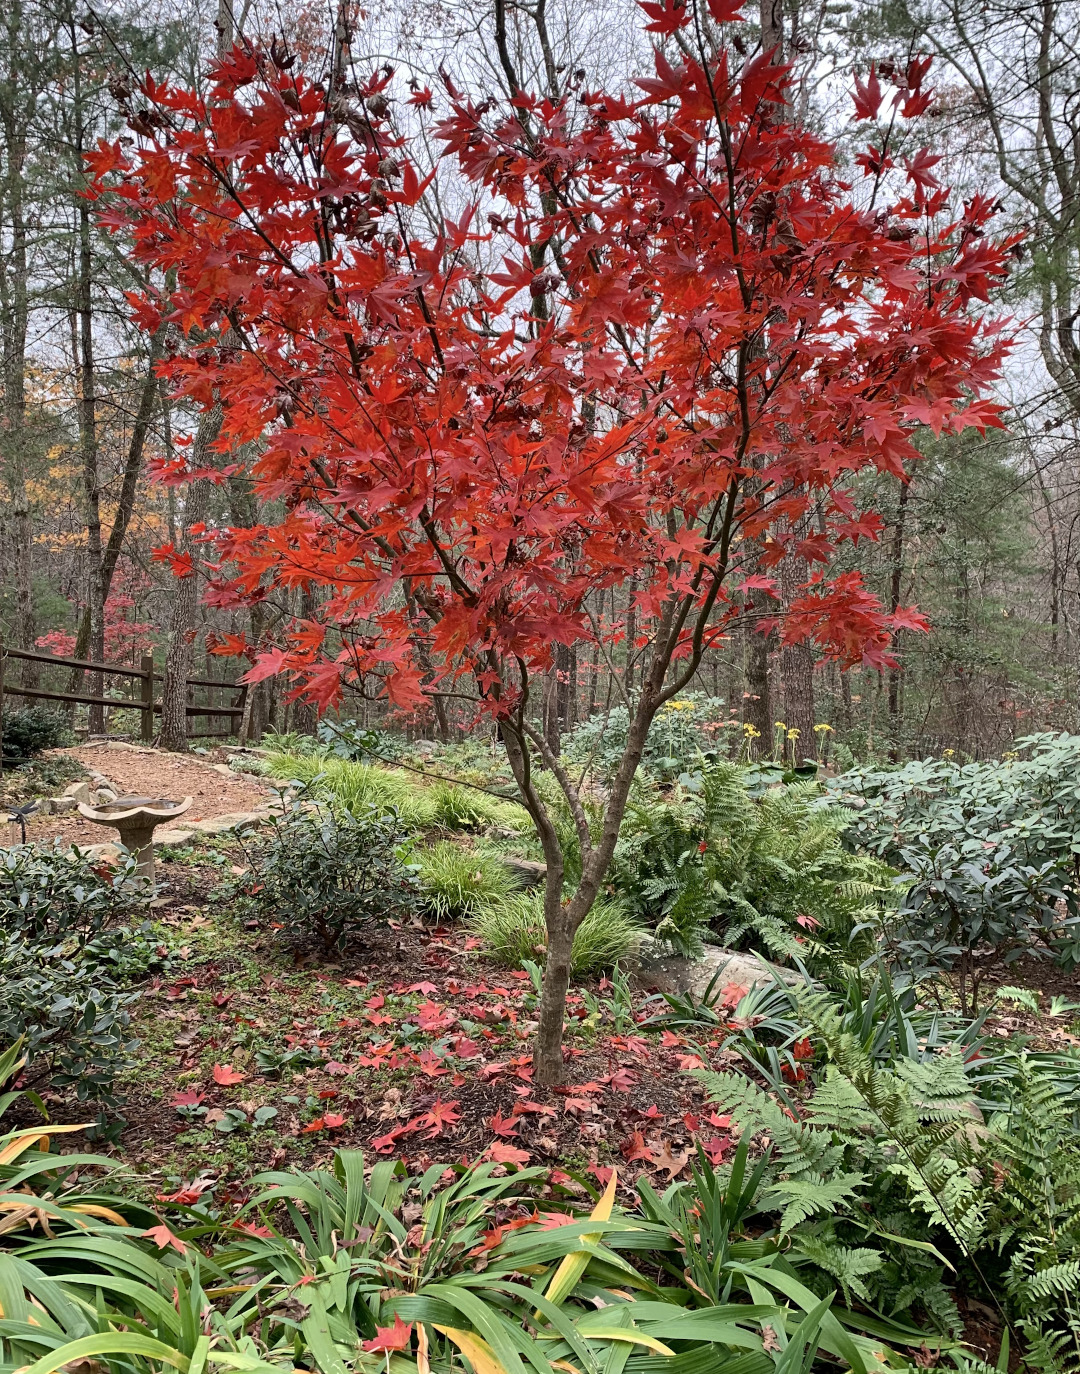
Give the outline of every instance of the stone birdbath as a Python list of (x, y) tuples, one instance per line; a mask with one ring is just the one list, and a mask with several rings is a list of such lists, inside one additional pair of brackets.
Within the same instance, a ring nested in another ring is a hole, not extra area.
[(174, 820), (186, 812), (192, 804), (193, 798), (189, 796), (179, 801), (150, 797), (122, 796), (111, 802), (94, 806), (80, 801), (78, 808), (81, 815), (95, 823), (115, 828), (119, 833), (119, 841), (136, 858), (138, 875), (152, 883), (155, 876), (153, 830), (161, 823)]

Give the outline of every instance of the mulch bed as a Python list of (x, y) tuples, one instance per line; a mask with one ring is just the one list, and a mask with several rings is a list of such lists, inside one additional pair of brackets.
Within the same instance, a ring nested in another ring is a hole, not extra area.
[[(139, 1063), (124, 1086), (126, 1126), (111, 1148), (132, 1168), (164, 1178), (211, 1172), (237, 1182), (261, 1168), (325, 1162), (339, 1145), (363, 1150), (368, 1158), (401, 1158), (412, 1168), (486, 1157), (500, 1162), (558, 1167), (572, 1191), (585, 1191), (568, 1176), (575, 1173), (597, 1188), (617, 1165), (627, 1193), (643, 1171), (659, 1187), (688, 1174), (699, 1141), (715, 1163), (731, 1155), (730, 1123), (707, 1104), (703, 1087), (686, 1069), (729, 1063), (714, 1045), (695, 1046), (682, 1036), (629, 1024), (620, 1035), (590, 1021), (581, 990), (571, 993), (566, 1085), (548, 1089), (535, 1083), (530, 1052), (535, 1004), (528, 975), (495, 967), (463, 930), (408, 927), (373, 930), (368, 946), (331, 965), (289, 951), (277, 934), (220, 916), (208, 893), (222, 869), (163, 862), (168, 902), (154, 913), (176, 929), (179, 948), (136, 1005), (133, 1030), (144, 1040)], [(230, 1106), (251, 1114), (261, 1105), (277, 1107), (273, 1128), (223, 1135), (216, 1126)], [(297, 1050), (306, 1056), (296, 1070), (261, 1072), (255, 1053), (261, 1047), (277, 1055)], [(85, 1105), (56, 1101), (53, 1119), (87, 1119)]]

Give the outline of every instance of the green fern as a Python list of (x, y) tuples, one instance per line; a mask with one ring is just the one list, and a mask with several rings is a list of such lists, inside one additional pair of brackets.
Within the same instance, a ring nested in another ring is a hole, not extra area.
[(729, 761), (704, 764), (669, 795), (647, 782), (639, 783), (629, 803), (613, 865), (614, 884), (624, 900), (683, 953), (695, 953), (710, 926), (728, 946), (750, 946), (782, 959), (849, 947), (857, 928), (870, 925), (892, 897), (891, 870), (874, 858), (852, 854), (841, 841), (852, 820), (851, 813), (823, 799), (816, 783), (798, 783), (771, 789), (758, 799), (749, 794), (745, 771)]
[(802, 1178), (789, 1180), (775, 1184), (765, 1190), (764, 1199), (784, 1208), (780, 1220), (781, 1233), (789, 1233), (801, 1222), (825, 1212), (834, 1213), (839, 1204), (854, 1198), (867, 1180), (863, 1173), (838, 1174), (830, 1178), (815, 1174), (809, 1174)]

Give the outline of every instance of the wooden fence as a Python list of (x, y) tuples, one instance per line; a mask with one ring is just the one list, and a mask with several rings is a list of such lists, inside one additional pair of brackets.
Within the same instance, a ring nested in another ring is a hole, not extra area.
[[(161, 713), (163, 704), (155, 699), (155, 683), (158, 679), (152, 655), (143, 655), (139, 668), (52, 655), (37, 651), (10, 648), (0, 644), (0, 710), (5, 695), (44, 700), (139, 710), (141, 714), (141, 739), (148, 744), (155, 736), (155, 715)], [(5, 666), (9, 660), (29, 661), (49, 666), (78, 670), (104, 677), (118, 677), (130, 680), (133, 690), (130, 696), (94, 695), (86, 691), (56, 690), (12, 684), (6, 681)], [(227, 706), (188, 704), (186, 710), (187, 717), (230, 718), (230, 726), (226, 731), (202, 730), (188, 732), (195, 738), (225, 737), (237, 733), (243, 716), (247, 693), (247, 684), (221, 682), (210, 679), (189, 678), (187, 684), (189, 691), (195, 687), (237, 693), (235, 700)]]

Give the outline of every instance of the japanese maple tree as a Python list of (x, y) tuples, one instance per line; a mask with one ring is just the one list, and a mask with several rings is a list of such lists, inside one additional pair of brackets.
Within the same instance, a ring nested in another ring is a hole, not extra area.
[[(942, 432), (1001, 423), (987, 395), (1005, 344), (974, 306), (1004, 274), (1011, 242), (988, 237), (989, 200), (953, 210), (924, 153), (899, 166), (882, 139), (860, 158), (865, 178), (854, 191), (838, 173), (834, 148), (785, 117), (785, 73), (766, 53), (738, 59), (703, 36), (740, 17), (729, 0), (668, 0), (644, 7), (662, 49), (631, 95), (569, 87), (558, 102), (516, 89), (510, 101), (400, 88), (390, 67), (352, 77), (306, 75), (283, 48), (240, 45), (213, 69), (207, 95), (146, 82), (130, 121), (139, 138), (101, 146), (92, 161), (103, 213), (162, 287), (133, 301), (145, 329), (170, 321), (173, 351), (163, 368), (177, 394), (221, 417), (214, 465), (160, 469), (164, 481), (249, 477), (262, 503), (262, 525), (209, 532), (210, 601), (233, 607), (295, 587), (323, 588), (317, 616), (285, 624), (274, 643), (260, 645), (248, 681), (285, 673), (294, 691), (332, 708), (346, 691), (381, 694), (406, 711), (445, 693), (495, 722), (546, 856), (546, 970), (535, 1057), (539, 1081), (557, 1081), (572, 937), (603, 883), (649, 727), (658, 709), (690, 683), (702, 659), (789, 553), (818, 568), (795, 601), (775, 609), (781, 635), (812, 640), (821, 656), (881, 667), (897, 625), (921, 623), (911, 609), (890, 617), (856, 574), (828, 575), (837, 544), (878, 534), (880, 518), (856, 507), (847, 485), (864, 468), (902, 475), (920, 425)], [(623, 758), (592, 826), (579, 789), (535, 724), (536, 679), (552, 670), (554, 645), (594, 639), (589, 597), (636, 578), (637, 653), (643, 666)], [(857, 90), (859, 117), (890, 123), (925, 108), (924, 64), (916, 63), (883, 94), (876, 77)], [(552, 810), (535, 783), (540, 767), (555, 776), (575, 825), (582, 879), (564, 893), (564, 855)]]

